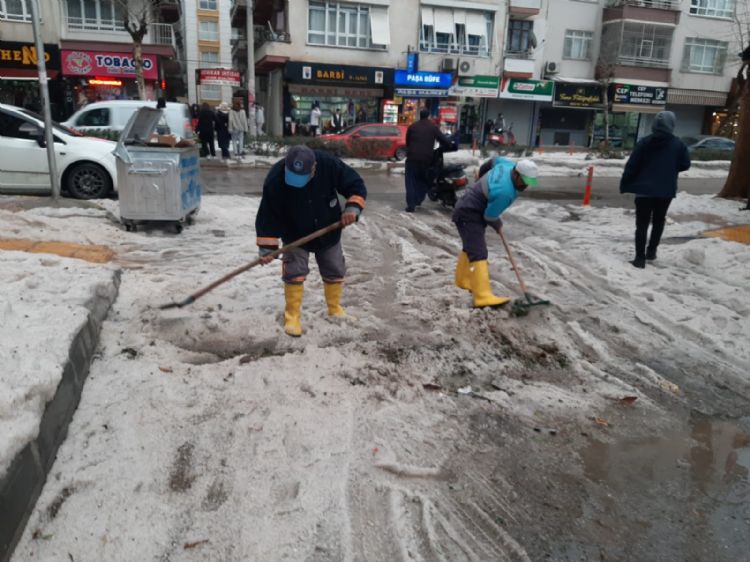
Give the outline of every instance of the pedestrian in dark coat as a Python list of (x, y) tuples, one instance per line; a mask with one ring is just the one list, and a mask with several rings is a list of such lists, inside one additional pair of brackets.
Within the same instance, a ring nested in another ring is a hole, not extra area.
[[(635, 258), (631, 263), (638, 268), (645, 268), (646, 260), (655, 260), (657, 249), (664, 229), (666, 214), (672, 199), (676, 196), (678, 173), (689, 169), (691, 164), (689, 152), (685, 144), (673, 134), (676, 121), (675, 115), (671, 110), (658, 113), (652, 127), (652, 133), (639, 141), (632, 152), (623, 172), (620, 184), (620, 193), (634, 193), (636, 210)], [(648, 224), (652, 225), (650, 238), (647, 245)]]
[(216, 114), (215, 123), (215, 127), (218, 145), (220, 147), (223, 159), (229, 159), (230, 157), (229, 147), (231, 139), (231, 135), (229, 131), (229, 114), (230, 108), (227, 102), (222, 102), (219, 106)]
[(414, 212), (416, 207), (421, 205), (432, 183), (432, 171), (435, 142), (439, 142), (444, 147), (450, 151), (452, 141), (440, 131), (438, 126), (429, 119), (430, 114), (428, 109), (424, 108), (420, 112), (420, 120), (409, 127), (406, 134), (407, 154), (405, 166), (406, 201), (406, 212)]
[(201, 146), (200, 153), (202, 157), (208, 156), (215, 157), (214, 137), (215, 125), (215, 113), (207, 103), (203, 103), (199, 112), (197, 130)]

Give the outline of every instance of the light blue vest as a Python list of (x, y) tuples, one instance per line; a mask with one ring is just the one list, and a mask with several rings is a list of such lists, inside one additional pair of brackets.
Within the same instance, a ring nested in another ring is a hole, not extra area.
[(488, 201), (484, 218), (488, 221), (492, 221), (497, 220), (500, 216), (515, 200), (518, 194), (512, 179), (511, 171), (515, 168), (515, 163), (509, 159), (502, 157), (496, 157), (492, 169), (481, 179), (482, 189)]

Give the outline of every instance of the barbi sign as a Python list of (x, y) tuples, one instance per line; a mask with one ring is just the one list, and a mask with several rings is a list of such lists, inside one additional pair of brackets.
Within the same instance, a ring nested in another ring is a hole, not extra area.
[(447, 89), (451, 87), (453, 79), (453, 75), (449, 73), (431, 72), (410, 72), (406, 70), (398, 69), (395, 72), (394, 81), (396, 86), (407, 86), (425, 88)]

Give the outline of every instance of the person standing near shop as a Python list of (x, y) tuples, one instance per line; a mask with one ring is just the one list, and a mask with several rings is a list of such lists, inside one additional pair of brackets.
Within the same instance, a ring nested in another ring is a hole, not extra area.
[(443, 134), (435, 123), (430, 120), (430, 111), (426, 108), (422, 108), (420, 112), (420, 120), (413, 124), (408, 128), (406, 136), (407, 152), (405, 167), (406, 204), (405, 212), (414, 213), (417, 206), (421, 205), (432, 183), (432, 167), (434, 156), (434, 149), (436, 141), (446, 148), (450, 148), (451, 140)]
[(233, 101), (233, 106), (229, 113), (229, 132), (231, 136), (232, 144), (235, 158), (239, 159), (244, 153), (244, 144), (245, 136), (248, 131), (248, 122), (240, 100), (236, 97)]
[(320, 126), (321, 112), (318, 101), (315, 101), (310, 114), (310, 128), (312, 136), (316, 138), (318, 130)]
[(332, 115), (332, 119), (331, 121), (332, 125), (333, 133), (339, 133), (343, 128), (343, 118), (341, 114), (340, 108), (337, 107), (335, 111)]
[(364, 107), (361, 104), (357, 114), (357, 122), (360, 123), (366, 123), (367, 121), (367, 113)]
[[(286, 245), (340, 220), (343, 228), (356, 222), (365, 205), (367, 191), (363, 180), (357, 172), (337, 158), (323, 151), (315, 151), (303, 145), (290, 147), (285, 157), (271, 168), (264, 183), (262, 196), (256, 219), (256, 242), (259, 248), (261, 263), (266, 264), (273, 260), (268, 255), (279, 247), (280, 240)], [(323, 282), (329, 317), (346, 318), (346, 314), (340, 303), (346, 268), (341, 242), (341, 230), (337, 229), (303, 246), (284, 253), (282, 272), (285, 298), (284, 329), (287, 335), (298, 337), (303, 333), (300, 320), (305, 278), (309, 272), (309, 254), (314, 253)], [(342, 213), (339, 194), (347, 199)]]
[(204, 102), (201, 107), (198, 116), (197, 130), (201, 146), (200, 153), (201, 157), (206, 157), (210, 155), (211, 158), (215, 157), (214, 135), (215, 129), (215, 115), (209, 104)]
[[(624, 169), (620, 184), (620, 193), (635, 193), (636, 220), (635, 243), (635, 259), (630, 263), (637, 268), (644, 269), (647, 261), (655, 260), (665, 224), (666, 215), (671, 202), (676, 197), (678, 174), (689, 169), (691, 165), (689, 152), (684, 142), (673, 134), (676, 122), (675, 114), (670, 111), (664, 111), (657, 114), (652, 126), (652, 133), (639, 141), (632, 152)], [(647, 247), (648, 228), (651, 224), (651, 233)]]
[(222, 159), (229, 159), (230, 155), (229, 148), (231, 137), (229, 130), (229, 114), (230, 108), (228, 103), (222, 102), (219, 106), (216, 115), (215, 126), (218, 145), (221, 149)]
[(265, 121), (264, 108), (260, 104), (256, 104), (255, 107), (256, 134), (259, 136), (264, 134), (264, 127)]

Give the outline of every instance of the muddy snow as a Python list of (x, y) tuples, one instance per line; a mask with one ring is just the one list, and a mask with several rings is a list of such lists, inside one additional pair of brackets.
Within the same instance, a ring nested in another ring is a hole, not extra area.
[[(750, 548), (750, 422), (748, 418), (750, 343), (749, 247), (700, 235), (704, 230), (747, 221), (734, 202), (681, 194), (674, 203), (657, 261), (640, 271), (632, 267), (633, 210), (597, 209), (520, 199), (506, 215), (506, 231), (531, 291), (553, 302), (518, 319), (507, 310), (472, 310), (470, 295), (452, 286), (458, 239), (447, 212), (431, 205), (412, 216), (373, 201), (360, 222), (343, 233), (349, 272), (342, 302), (355, 320), (335, 323), (326, 317), (322, 283), (314, 267), (305, 287), (302, 339), (287, 338), (280, 329), (283, 298), (279, 262), (251, 270), (184, 309), (160, 311), (157, 306), (183, 297), (256, 256), (253, 225), (258, 198), (207, 196), (196, 224), (177, 236), (154, 229), (128, 234), (115, 225), (116, 202), (100, 202), (101, 210), (74, 217), (44, 209), (0, 213), (0, 225), (30, 220), (45, 226), (27, 236), (110, 245), (117, 253), (115, 264), (123, 268), (119, 297), (103, 326), (100, 348), (68, 435), (13, 560), (376, 560), (538, 560), (542, 559), (741, 560)], [(499, 240), (489, 235), (491, 276), (497, 293), (516, 296), (517, 284)]]

